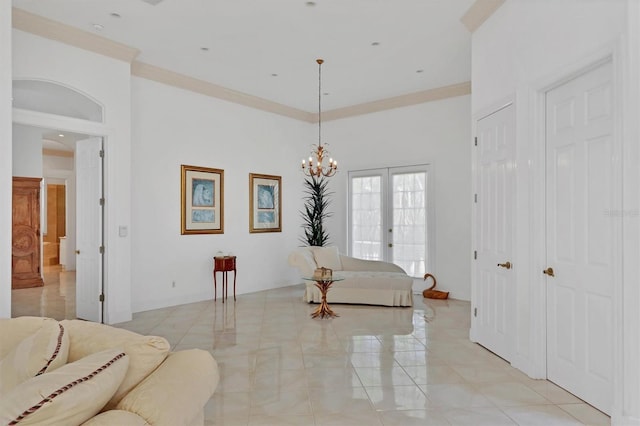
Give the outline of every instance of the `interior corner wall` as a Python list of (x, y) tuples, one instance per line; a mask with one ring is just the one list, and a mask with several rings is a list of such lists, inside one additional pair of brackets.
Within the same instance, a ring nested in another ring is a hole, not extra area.
[[(131, 86), (130, 64), (19, 30), (12, 29), (12, 78), (42, 80), (67, 86), (95, 100), (104, 107), (104, 122), (100, 125), (104, 130), (105, 141), (105, 187), (106, 199), (105, 228), (106, 266), (105, 273), (105, 322), (116, 323), (131, 319), (131, 242), (129, 236), (119, 237), (119, 226), (130, 226), (131, 200), (130, 178), (131, 166), (130, 150), (131, 120)], [(63, 116), (53, 121), (62, 126), (72, 126)], [(58, 130), (76, 130), (69, 127)]]
[(42, 131), (43, 130), (33, 127), (13, 123), (12, 141), (13, 163), (12, 162), (13, 176), (26, 177), (43, 177)]
[(0, 65), (0, 116), (0, 206), (4, 206), (0, 210), (0, 318), (11, 318), (11, 270), (12, 186), (12, 109), (11, 101), (12, 97), (12, 61), (11, 0), (0, 0)]
[[(545, 323), (530, 307), (539, 283), (533, 282), (531, 268), (544, 268), (540, 265), (529, 265), (531, 259), (535, 257), (532, 248), (540, 240), (531, 231), (535, 218), (531, 216), (534, 180), (543, 178), (537, 172), (532, 145), (540, 141), (531, 137), (530, 120), (530, 90), (551, 76), (561, 75), (564, 71), (606, 49), (620, 46), (627, 37), (628, 6), (636, 1), (572, 0), (541, 2), (508, 0), (472, 35), (472, 113), (474, 117), (508, 97), (515, 97), (516, 118), (517, 194), (516, 200), (517, 222), (516, 258), (520, 260), (516, 282), (517, 294), (514, 344), (516, 365), (531, 374), (542, 361), (536, 358), (541, 342), (535, 343), (534, 333), (536, 325)], [(623, 408), (619, 383), (614, 391), (613, 422), (621, 424), (640, 424), (640, 408), (638, 367), (635, 361), (634, 373), (623, 375), (624, 386), (633, 390), (624, 397), (627, 408)], [(631, 276), (624, 276), (623, 288), (638, 289), (637, 267)], [(634, 330), (636, 337), (639, 326), (637, 316), (624, 316), (624, 329)], [(635, 233), (624, 233), (624, 245), (636, 247), (639, 236)], [(623, 177), (625, 190), (638, 191), (638, 178), (630, 179)], [(637, 348), (618, 355), (625, 359), (638, 359), (630, 354), (638, 354)], [(633, 137), (623, 141), (623, 145), (638, 145), (637, 129)], [(637, 264), (637, 257), (629, 260), (625, 251), (624, 264)], [(636, 66), (630, 78), (637, 83), (638, 71)], [(621, 371), (621, 365), (614, 365), (614, 370)], [(637, 123), (637, 113), (630, 119)], [(637, 215), (626, 220), (639, 220)]]
[(463, 300), (470, 300), (470, 266), (468, 261), (471, 251), (470, 225), (471, 209), (471, 159), (470, 96), (467, 95), (323, 123), (323, 143), (329, 143), (332, 156), (339, 161), (340, 172), (331, 178), (330, 188), (334, 193), (331, 209), (334, 213), (330, 225), (331, 241), (347, 254), (348, 216), (348, 171), (422, 164), (430, 164), (434, 179), (435, 231), (435, 268), (432, 272), (437, 276), (438, 288), (450, 292), (450, 297)]
[[(298, 212), (301, 208), (302, 176), (299, 170), (300, 158), (307, 150), (313, 132), (310, 124), (206, 96), (133, 76), (132, 83), (133, 127), (132, 162), (132, 282), (132, 303), (134, 312), (214, 298), (213, 257), (219, 251), (237, 256), (237, 295), (299, 283), (299, 275), (287, 262), (288, 255), (299, 243), (301, 221)], [(224, 170), (224, 234), (181, 235), (181, 165), (190, 165)], [(282, 232), (249, 233), (249, 173), (277, 175), (282, 177)], [(218, 298), (220, 298), (222, 273), (218, 273)]]

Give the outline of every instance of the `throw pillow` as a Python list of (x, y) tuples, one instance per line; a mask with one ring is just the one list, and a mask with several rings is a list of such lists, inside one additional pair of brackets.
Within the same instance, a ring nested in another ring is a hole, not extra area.
[[(32, 334), (16, 344), (0, 361), (0, 398), (16, 386), (30, 378), (52, 371), (66, 364), (68, 355), (69, 345), (68, 336), (63, 327), (57, 321), (47, 318), (41, 318), (39, 322), (41, 327)], [(10, 320), (16, 327), (20, 327), (20, 317)]]
[(30, 379), (17, 386), (0, 400), (0, 425), (78, 425), (97, 414), (103, 406), (107, 403), (122, 381), (126, 373), (129, 359), (119, 348), (100, 352), (61, 367), (54, 371)]
[(318, 268), (323, 267), (334, 270), (335, 271), (342, 270), (342, 266), (339, 253), (338, 248), (334, 246), (328, 247), (318, 247), (314, 249), (314, 257)]
[(130, 331), (101, 324), (78, 320), (64, 320), (60, 323), (69, 331), (70, 347), (68, 361), (73, 362), (93, 353), (112, 348), (121, 348), (129, 357), (129, 368), (125, 378), (105, 408), (110, 409), (116, 406), (119, 401), (132, 389), (160, 365), (168, 355), (170, 348), (168, 341), (162, 337), (152, 336), (144, 336)]

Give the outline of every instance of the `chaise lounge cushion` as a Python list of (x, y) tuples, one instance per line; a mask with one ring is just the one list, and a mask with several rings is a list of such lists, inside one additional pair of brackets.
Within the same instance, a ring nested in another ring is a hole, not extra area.
[(80, 424), (97, 414), (115, 392), (125, 376), (129, 360), (122, 350), (112, 349), (94, 354), (72, 363), (67, 364), (51, 372), (30, 379), (17, 386), (0, 400), (0, 424), (39, 425), (75, 425)]
[[(388, 262), (365, 260), (339, 254), (336, 247), (302, 247), (293, 251), (289, 257), (289, 264), (298, 268), (303, 278), (311, 277), (315, 268), (323, 266), (334, 270), (334, 276), (344, 279), (335, 281), (327, 294), (327, 303), (338, 303), (363, 304), (387, 306), (412, 306), (412, 296), (413, 278), (408, 276), (404, 270), (398, 266)], [(316, 286), (314, 281), (307, 280), (303, 300), (309, 303), (320, 303), (322, 299), (321, 292)], [(309, 257), (309, 253), (313, 254), (315, 263), (311, 264)]]

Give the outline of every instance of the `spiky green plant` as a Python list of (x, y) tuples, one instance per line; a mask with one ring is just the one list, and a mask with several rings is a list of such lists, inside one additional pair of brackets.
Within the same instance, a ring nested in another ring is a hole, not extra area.
[(304, 236), (300, 238), (302, 242), (309, 246), (325, 246), (329, 241), (329, 236), (324, 226), (324, 220), (331, 216), (328, 207), (330, 203), (329, 197), (331, 194), (328, 190), (328, 181), (323, 177), (318, 177), (312, 176), (304, 180), (305, 193), (304, 202), (305, 200), (304, 209), (300, 213), (303, 220), (303, 224)]

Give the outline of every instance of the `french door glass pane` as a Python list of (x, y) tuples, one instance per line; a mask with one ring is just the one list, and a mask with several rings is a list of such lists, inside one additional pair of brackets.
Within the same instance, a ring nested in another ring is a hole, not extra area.
[(351, 251), (353, 256), (358, 258), (372, 260), (383, 260), (382, 225), (382, 188), (380, 176), (368, 176), (366, 177), (356, 177), (352, 178), (351, 204), (352, 226), (352, 244)]
[(425, 274), (427, 254), (426, 234), (427, 226), (426, 192), (427, 184), (427, 172), (416, 172), (412, 173), (392, 174), (392, 192), (393, 204), (392, 208), (393, 224), (393, 257), (392, 262), (403, 268), (409, 276), (419, 277)]

